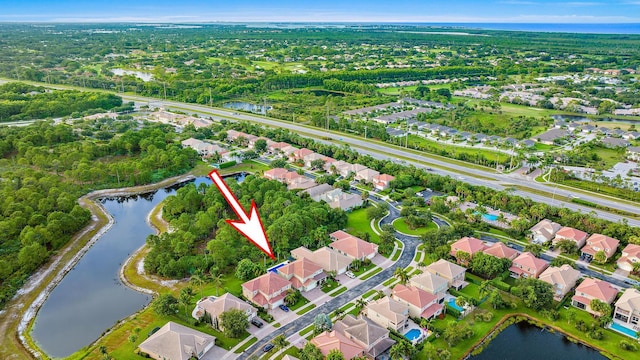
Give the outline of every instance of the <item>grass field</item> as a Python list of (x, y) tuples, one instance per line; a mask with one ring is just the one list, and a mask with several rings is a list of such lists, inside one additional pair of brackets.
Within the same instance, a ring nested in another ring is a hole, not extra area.
[(412, 144), (420, 147), (441, 149), (453, 154), (466, 154), (470, 156), (483, 155), (488, 160), (494, 161), (497, 160), (502, 163), (509, 161), (510, 157), (509, 155), (499, 152), (478, 148), (471, 148), (445, 144), (433, 141), (414, 135), (408, 135), (410, 148)]
[(429, 222), (427, 226), (414, 229), (410, 229), (406, 222), (405, 222), (403, 218), (397, 218), (392, 224), (396, 230), (402, 233), (406, 234), (419, 236), (427, 232), (427, 231), (437, 229), (437, 225), (433, 222)]
[(365, 233), (369, 234), (370, 240), (375, 243), (379, 243), (379, 237), (373, 230), (370, 225), (370, 221), (367, 216), (366, 212), (366, 208), (362, 208), (353, 211), (348, 214), (347, 227), (347, 232), (352, 233)]

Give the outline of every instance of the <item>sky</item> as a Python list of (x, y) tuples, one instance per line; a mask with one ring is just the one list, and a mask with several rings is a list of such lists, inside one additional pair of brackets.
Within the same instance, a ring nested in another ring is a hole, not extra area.
[(0, 22), (215, 22), (401, 22), (454, 23), (640, 23), (640, 0), (599, 0), (589, 1), (533, 0), (320, 0), (133, 0), (0, 0)]

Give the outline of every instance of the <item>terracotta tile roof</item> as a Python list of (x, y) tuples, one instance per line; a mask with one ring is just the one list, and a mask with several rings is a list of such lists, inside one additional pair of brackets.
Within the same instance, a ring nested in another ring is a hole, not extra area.
[(580, 251), (591, 255), (595, 255), (599, 251), (604, 251), (609, 258), (614, 255), (616, 251), (619, 244), (619, 240), (600, 234), (592, 234), (587, 240), (587, 244)]
[(287, 275), (292, 275), (296, 276), (301, 279), (305, 279), (314, 275), (318, 271), (322, 270), (322, 267), (305, 257), (303, 258), (292, 262), (283, 266), (278, 269), (278, 272)]
[(586, 278), (576, 289), (576, 294), (583, 293), (590, 296), (590, 297), (598, 299), (609, 304), (613, 301), (618, 292), (619, 291), (609, 283), (605, 281), (597, 279), (590, 278)]
[[(535, 257), (532, 253), (528, 252), (524, 252), (517, 257), (513, 260), (513, 265), (519, 265), (523, 268), (530, 268), (534, 272), (538, 274), (543, 270), (550, 265), (546, 261)], [(525, 270), (525, 272), (530, 272)]]
[(473, 237), (464, 237), (451, 244), (451, 255), (455, 257), (458, 251), (462, 251), (472, 255), (478, 252), (482, 251), (487, 248), (483, 241)]
[(345, 359), (350, 359), (363, 354), (365, 349), (361, 346), (344, 335), (334, 330), (330, 332), (325, 332), (315, 337), (311, 341), (311, 343), (318, 347), (324, 356), (327, 356), (330, 351), (335, 349), (339, 351), (343, 354)]
[(573, 268), (569, 264), (565, 264), (560, 267), (549, 267), (539, 276), (539, 280), (544, 281), (554, 286), (557, 284), (560, 284), (567, 288), (575, 286), (576, 282), (581, 276), (581, 272)]
[(384, 297), (370, 303), (365, 307), (369, 310), (370, 309), (396, 324), (400, 323), (408, 318), (408, 310), (407, 306), (399, 302), (388, 297)]
[(443, 259), (441, 259), (436, 262), (429, 265), (426, 269), (430, 272), (449, 279), (453, 279), (466, 271), (466, 268), (450, 262)]
[(377, 245), (363, 240), (359, 238), (349, 235), (348, 237), (344, 237), (333, 242), (329, 246), (334, 249), (339, 251), (355, 259), (359, 259), (377, 253), (378, 247)]
[(286, 169), (282, 168), (274, 168), (264, 172), (263, 176), (270, 179), (279, 180), (283, 179), (284, 176), (290, 172)]
[(431, 305), (421, 313), (421, 317), (427, 319), (431, 318), (432, 316), (440, 311), (444, 308), (442, 304), (437, 303), (435, 303)]
[(497, 242), (492, 245), (484, 250), (482, 251), (486, 254), (499, 258), (504, 258), (513, 259), (517, 256), (518, 252), (501, 242)]
[(290, 282), (270, 271), (265, 274), (252, 280), (250, 280), (242, 284), (242, 288), (243, 287), (252, 292), (257, 290), (262, 293), (269, 295), (274, 293), (290, 285)]
[(631, 312), (636, 312), (636, 313), (640, 312), (640, 291), (634, 288), (627, 288), (617, 302), (615, 304), (616, 307)]
[(351, 264), (352, 260), (348, 257), (337, 252), (337, 251), (327, 247), (321, 248), (312, 252), (304, 247), (300, 247), (291, 251), (292, 258), (300, 259), (305, 257), (322, 267), (326, 271), (338, 271), (346, 268)]
[(380, 174), (373, 179), (380, 182), (389, 182), (395, 180), (395, 177), (387, 174)]
[(353, 236), (342, 230), (338, 230), (328, 235), (332, 238), (336, 240), (340, 240)]
[(425, 307), (438, 299), (436, 296), (431, 294), (426, 291), (419, 288), (406, 286), (401, 284), (397, 284), (392, 290), (392, 294), (393, 296), (417, 307), (420, 309), (426, 308)]
[(574, 241), (579, 242), (587, 238), (588, 234), (586, 232), (576, 229), (569, 227), (562, 227), (556, 234), (556, 241), (558, 237), (574, 240)]
[(190, 360), (193, 354), (198, 354), (208, 348), (211, 348), (215, 343), (215, 337), (190, 328), (173, 322), (169, 322), (139, 345), (139, 349), (143, 352), (163, 358), (175, 360)]

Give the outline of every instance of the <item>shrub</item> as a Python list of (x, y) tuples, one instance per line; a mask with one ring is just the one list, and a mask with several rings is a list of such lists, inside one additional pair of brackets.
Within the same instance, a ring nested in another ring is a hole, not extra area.
[(219, 168), (222, 169), (228, 168), (233, 166), (236, 165), (236, 161), (234, 160), (232, 161), (231, 161), (219, 164)]
[(492, 285), (500, 290), (507, 292), (510, 292), (511, 288), (511, 285), (499, 280), (497, 278), (491, 281)]
[(619, 347), (623, 349), (623, 350), (632, 351), (636, 351), (638, 350), (637, 345), (633, 343), (626, 340), (621, 340), (619, 343)]

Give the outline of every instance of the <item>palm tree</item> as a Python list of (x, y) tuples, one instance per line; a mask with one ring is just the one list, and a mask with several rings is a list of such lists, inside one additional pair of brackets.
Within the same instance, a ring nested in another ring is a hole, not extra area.
[(339, 308), (334, 311), (334, 316), (340, 320), (345, 313), (345, 312), (342, 308)]
[(362, 313), (362, 312), (366, 306), (367, 305), (367, 301), (365, 299), (361, 298), (360, 298), (356, 300), (356, 307), (358, 310), (358, 314)]
[(180, 305), (184, 306), (185, 310), (185, 317), (187, 314), (188, 308), (190, 304), (191, 297), (193, 296), (193, 292), (191, 288), (189, 287), (185, 287), (180, 291), (179, 300)]
[(273, 344), (277, 351), (281, 350), (285, 348), (290, 344), (282, 334), (277, 336), (273, 339)]
[(394, 275), (399, 281), (403, 285), (407, 283), (409, 279), (409, 275), (407, 270), (408, 269), (404, 268), (397, 267), (394, 272)]
[(299, 296), (298, 290), (292, 289), (290, 289), (286, 291), (286, 294), (284, 298), (285, 303), (287, 303), (287, 305), (291, 305), (295, 304), (298, 300), (298, 294)]
[(199, 287), (200, 293), (200, 298), (202, 298), (203, 297), (202, 292), (202, 286), (205, 282), (205, 278), (204, 274), (201, 269), (197, 269), (192, 275), (190, 280), (194, 285)]
[(215, 275), (217, 276), (212, 277), (212, 282), (216, 290), (216, 296), (220, 295), (219, 294), (219, 288), (221, 288), (223, 284), (222, 279), (222, 274)]
[(483, 298), (489, 294), (491, 289), (491, 284), (489, 280), (486, 280), (480, 283), (478, 290), (479, 290), (479, 295)]

